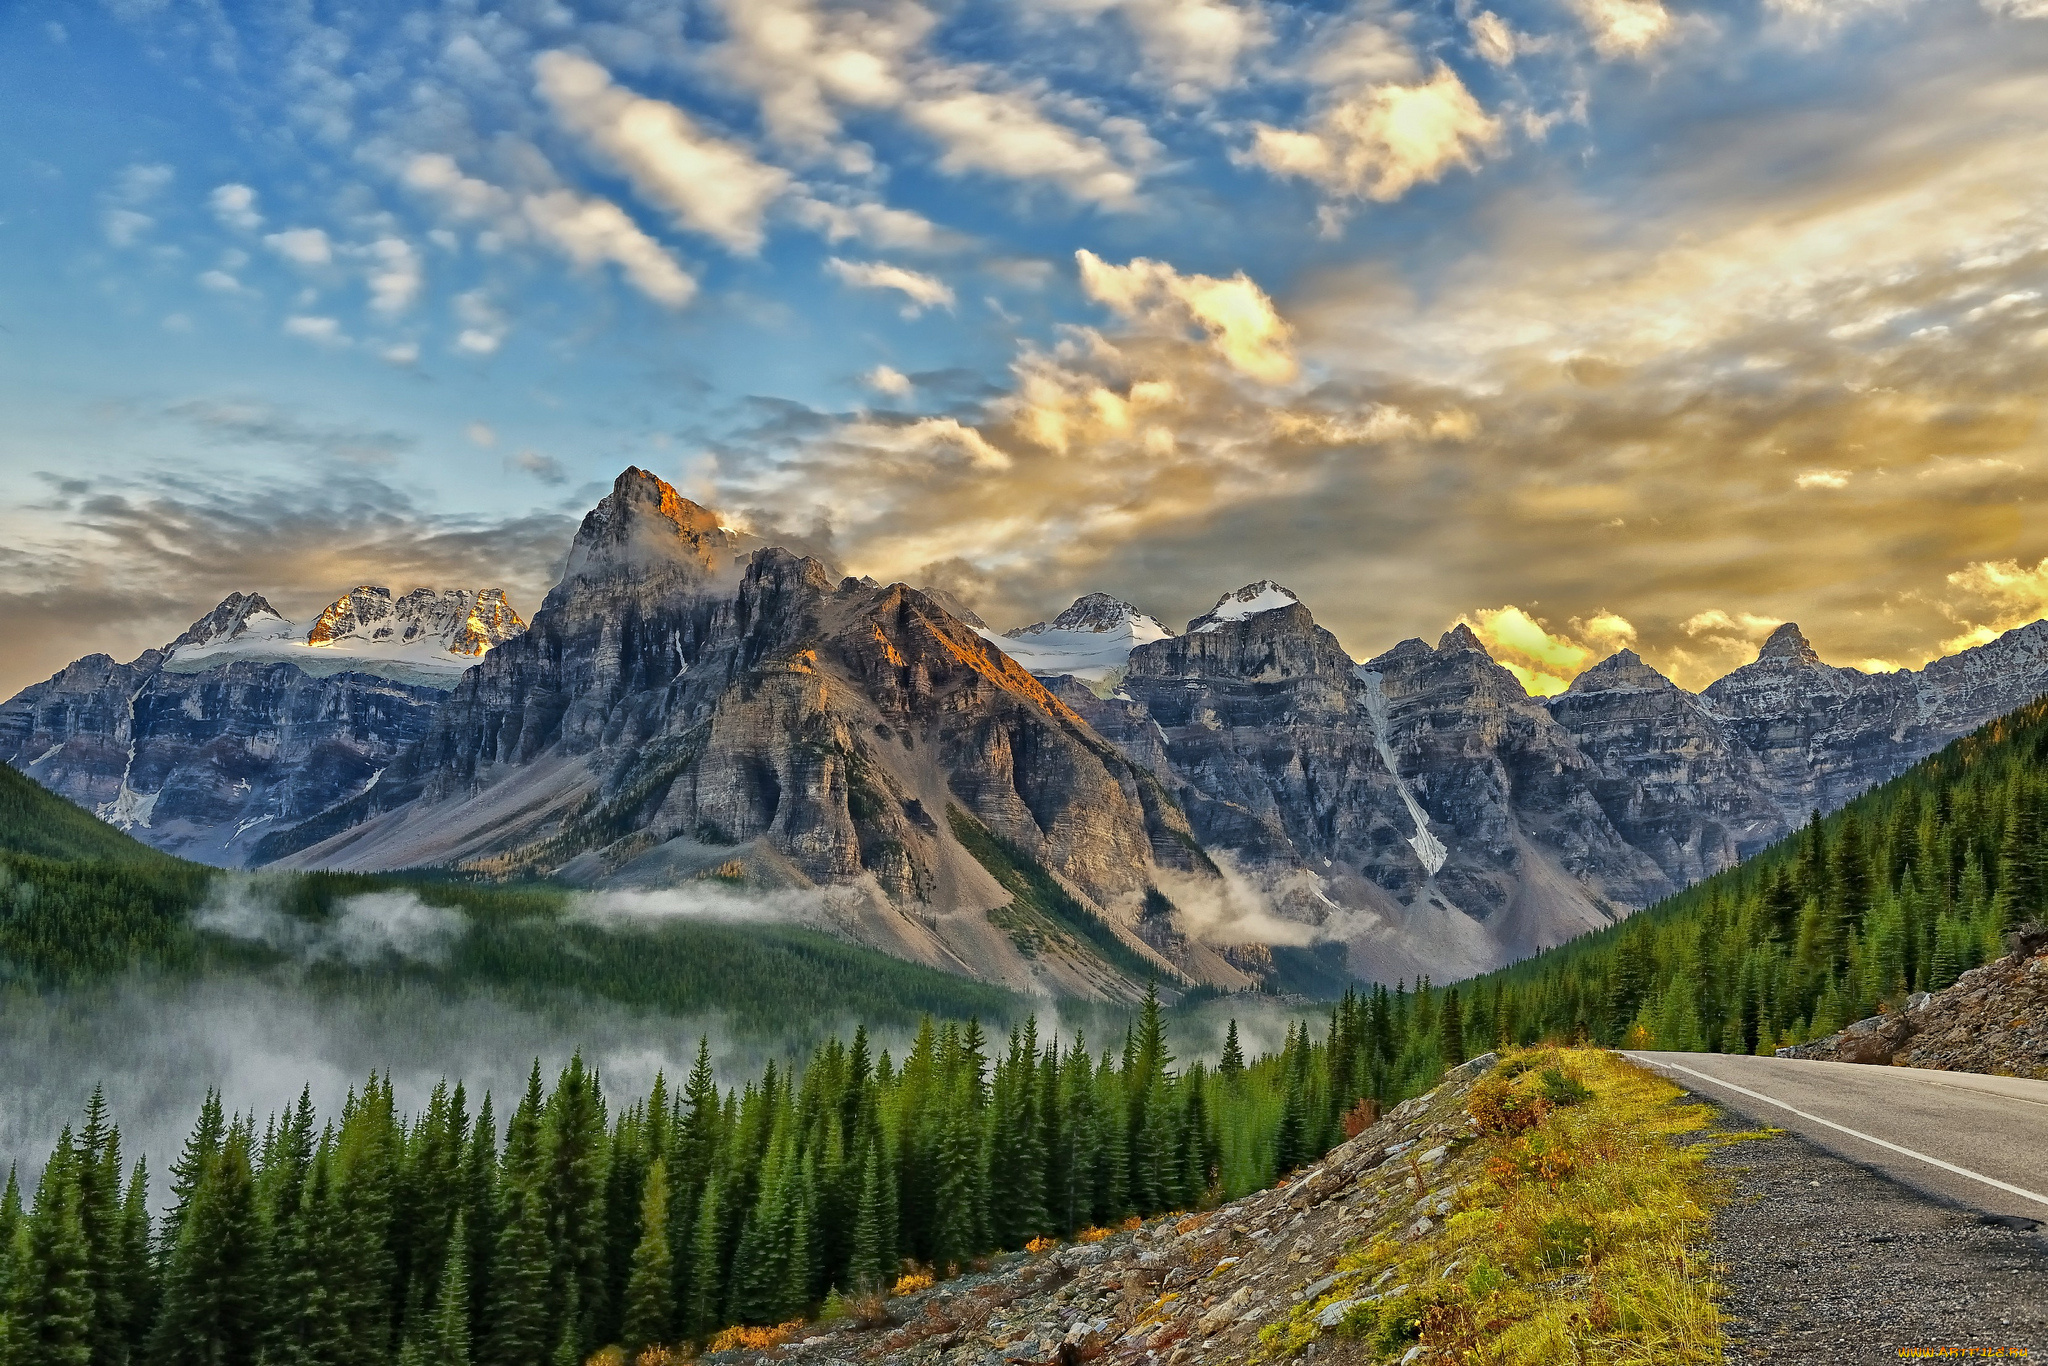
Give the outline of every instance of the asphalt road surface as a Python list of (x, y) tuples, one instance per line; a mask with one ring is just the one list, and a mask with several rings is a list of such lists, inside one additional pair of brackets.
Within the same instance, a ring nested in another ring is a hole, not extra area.
[(1626, 1055), (1659, 1071), (1678, 1084), (1759, 1125), (1785, 1129), (1824, 1150), (1878, 1172), (1907, 1187), (1965, 1209), (2048, 1224), (2048, 1082), (1932, 1070), (1716, 1054), (1629, 1051)]

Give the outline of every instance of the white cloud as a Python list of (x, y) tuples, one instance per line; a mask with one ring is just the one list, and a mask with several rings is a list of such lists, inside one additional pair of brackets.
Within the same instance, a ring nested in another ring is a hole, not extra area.
[(196, 282), (206, 289), (225, 294), (236, 295), (255, 292), (250, 290), (234, 275), (224, 270), (214, 269), (200, 273)]
[(308, 266), (328, 264), (333, 256), (332, 244), (324, 230), (317, 228), (295, 228), (267, 235), (263, 239), (266, 245), (278, 254), (298, 264)]
[(175, 169), (167, 164), (154, 164), (132, 164), (123, 168), (117, 175), (112, 193), (118, 199), (129, 204), (142, 204), (154, 199), (175, 179)]
[(718, 52), (718, 67), (757, 95), (768, 134), (780, 144), (819, 158), (836, 153), (844, 170), (861, 171), (866, 149), (840, 144), (842, 128), (836, 105), (865, 109), (896, 108), (909, 97), (902, 65), (936, 22), (922, 5), (900, 1), (870, 10), (853, 6), (828, 10), (808, 0), (721, 0), (730, 39)]
[(455, 298), (455, 306), (458, 317), (465, 325), (456, 338), (456, 348), (459, 353), (480, 356), (493, 354), (500, 346), (510, 326), (491, 301), (486, 291), (479, 288), (462, 293)]
[(1731, 632), (1748, 639), (1760, 638), (1784, 623), (1783, 619), (1744, 612), (1732, 613), (1717, 608), (1705, 610), (1685, 620), (1681, 627), (1688, 635), (1700, 635), (1707, 632)]
[(395, 365), (408, 366), (417, 361), (420, 349), (416, 342), (407, 341), (390, 344), (381, 353), (382, 359)]
[[(402, 174), (407, 185), (434, 197), (456, 218), (468, 221), (487, 219), (495, 225), (478, 240), (535, 236), (585, 268), (611, 261), (641, 292), (671, 308), (687, 304), (696, 292), (696, 282), (653, 237), (648, 236), (616, 203), (562, 188), (518, 195), (478, 178), (466, 175), (452, 158), (438, 153), (414, 156)], [(465, 348), (486, 354), (493, 346)]]
[(1816, 469), (1802, 472), (1795, 477), (1795, 485), (1802, 490), (1821, 489), (1837, 490), (1847, 487), (1851, 477), (1849, 471), (1837, 469)]
[(1503, 125), (1485, 112), (1451, 68), (1440, 65), (1428, 80), (1412, 83), (1389, 82), (1365, 86), (1322, 110), (1305, 130), (1289, 130), (1258, 123), (1250, 158), (1273, 173), (1309, 179), (1332, 192), (1382, 202), (1397, 200), (1417, 184), (1437, 182), (1454, 169), (1477, 169), (1481, 155), (1500, 141)]
[(337, 346), (347, 346), (350, 340), (342, 331), (338, 320), (328, 316), (306, 315), (294, 315), (286, 319), (283, 329), (287, 335), (324, 345)]
[(909, 122), (941, 144), (940, 169), (950, 174), (989, 173), (1016, 180), (1045, 180), (1056, 184), (1075, 199), (1120, 211), (1137, 207), (1140, 178), (1099, 139), (1048, 119), (1032, 97), (1024, 92), (960, 89), (917, 99), (905, 112)]
[(1236, 83), (1240, 59), (1269, 40), (1264, 14), (1257, 4), (1238, 5), (1221, 0), (1052, 0), (1055, 7), (1077, 14), (1094, 16), (1111, 11), (1119, 13), (1135, 37), (1147, 67), (1172, 85), (1180, 98), (1192, 98)]
[(474, 444), (483, 448), (490, 448), (496, 444), (497, 437), (493, 428), (481, 421), (473, 421), (465, 427), (465, 435)]
[(1469, 21), (1468, 28), (1475, 50), (1481, 58), (1497, 66), (1507, 66), (1515, 60), (1518, 48), (1518, 34), (1493, 11), (1483, 11)]
[(580, 196), (569, 190), (558, 190), (526, 197), (523, 204), (525, 218), (537, 231), (579, 265), (588, 267), (610, 260), (646, 295), (671, 308), (688, 304), (698, 288), (695, 279), (681, 268), (662, 246), (641, 230), (622, 209), (607, 199)]
[(805, 196), (793, 202), (794, 217), (806, 227), (818, 232), (834, 245), (853, 238), (880, 250), (931, 250), (940, 244), (940, 232), (930, 220), (914, 212), (871, 202), (843, 205)]
[(907, 396), (914, 387), (909, 378), (901, 372), (885, 364), (879, 364), (861, 377), (864, 384), (878, 392), (897, 397)]
[(367, 280), (372, 294), (371, 307), (387, 317), (402, 313), (416, 299), (423, 284), (422, 265), (418, 254), (405, 239), (385, 236), (373, 242), (367, 249), (374, 262)]
[(1991, 13), (2019, 19), (2048, 19), (2048, 0), (1981, 0), (1984, 8)]
[(255, 209), (257, 194), (251, 187), (237, 183), (228, 183), (216, 187), (209, 196), (209, 204), (216, 217), (224, 226), (241, 231), (255, 231), (263, 225), (263, 216)]
[(134, 245), (153, 225), (155, 220), (150, 216), (133, 210), (116, 208), (105, 211), (102, 217), (103, 230), (109, 244), (118, 248), (124, 248)]
[(853, 288), (892, 290), (902, 293), (908, 301), (903, 310), (904, 317), (915, 317), (928, 307), (953, 308), (955, 296), (951, 288), (935, 277), (887, 263), (877, 262), (855, 262), (833, 257), (826, 262), (827, 269), (844, 283)]
[(1571, 0), (1572, 7), (1591, 38), (1596, 52), (1605, 58), (1642, 57), (1674, 36), (1676, 27), (1672, 17), (1659, 0)]
[(594, 61), (565, 51), (543, 52), (534, 62), (538, 90), (564, 124), (620, 165), (641, 196), (669, 210), (679, 225), (712, 237), (736, 252), (754, 253), (762, 245), (764, 214), (791, 184), (788, 171), (761, 162), (740, 144), (705, 133), (687, 113), (672, 104), (640, 96), (613, 83), (608, 72)]
[(1294, 379), (1297, 370), (1289, 328), (1262, 289), (1242, 272), (1225, 280), (1200, 274), (1182, 275), (1170, 265), (1143, 257), (1117, 267), (1084, 249), (1076, 253), (1084, 292), (1128, 320), (1148, 320), (1180, 331), (1191, 323), (1206, 332), (1214, 349), (1235, 371), (1267, 384), (1280, 384)]
[(513, 196), (496, 185), (464, 174), (452, 157), (438, 153), (425, 153), (413, 157), (404, 168), (403, 179), (409, 187), (434, 195), (458, 218), (465, 220), (502, 216), (514, 210)]

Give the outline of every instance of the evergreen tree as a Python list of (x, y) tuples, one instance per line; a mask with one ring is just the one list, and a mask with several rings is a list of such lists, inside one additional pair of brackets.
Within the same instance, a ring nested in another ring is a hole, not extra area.
[(672, 1251), (667, 1226), (670, 1201), (665, 1160), (657, 1156), (648, 1168), (640, 1206), (640, 1237), (634, 1249), (626, 1290), (621, 1340), (629, 1356), (635, 1356), (647, 1346), (669, 1342), (674, 1319)]

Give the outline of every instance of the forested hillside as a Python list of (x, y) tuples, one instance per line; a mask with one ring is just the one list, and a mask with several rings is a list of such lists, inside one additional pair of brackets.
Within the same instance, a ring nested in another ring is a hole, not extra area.
[(1825, 1035), (1917, 990), (1939, 990), (2001, 950), (2004, 933), (2048, 910), (2048, 699), (1991, 723), (1765, 852), (1617, 925), (1460, 987), (1468, 1036), (1517, 1040), (1582, 1037), (1613, 1044), (1747, 1053)]
[(231, 886), (285, 926), (312, 933), (343, 916), (354, 899), (396, 892), (460, 917), (451, 944), (429, 959), (394, 952), (328, 957), (305, 965), (314, 984), (344, 989), (362, 981), (407, 977), (461, 990), (487, 988), (526, 998), (584, 996), (674, 1014), (721, 1011), (742, 1028), (784, 1036), (794, 1024), (817, 1028), (845, 1018), (909, 1028), (926, 1012), (950, 1019), (1015, 1017), (1021, 1006), (1008, 992), (885, 955), (800, 925), (651, 918), (643, 923), (601, 924), (574, 914), (574, 894), (553, 885), (489, 886), (448, 879), (338, 874), (230, 874), (154, 851), (0, 765), (0, 978), (43, 987), (102, 978), (132, 967), (175, 972), (246, 972), (293, 959), (276, 934), (253, 940), (196, 928), (195, 916)]
[(1032, 1021), (992, 1045), (977, 1024), (924, 1026), (902, 1060), (872, 1056), (865, 1032), (821, 1046), (799, 1073), (769, 1067), (754, 1084), (720, 1093), (705, 1048), (679, 1093), (658, 1078), (650, 1096), (613, 1100), (578, 1058), (546, 1089), (537, 1066), (519, 1098), (468, 1097), (461, 1086), (438, 1089), (421, 1116), (399, 1116), (389, 1083), (373, 1076), (336, 1116), (316, 1116), (309, 1101), (263, 1120), (206, 1106), (172, 1172), (166, 1216), (151, 1220), (146, 1171), (124, 1164), (120, 1137), (97, 1093), (77, 1133), (65, 1132), (27, 1203), (11, 1183), (0, 1211), (0, 1304), (6, 1305), (5, 1361), (234, 1365), (256, 1361), (493, 1363), (580, 1362), (599, 1346), (701, 1343), (729, 1324), (771, 1324), (817, 1312), (834, 1297), (880, 1292), (906, 1274), (945, 1274), (990, 1251), (1244, 1194), (1315, 1157), (1370, 1117), (1357, 1103), (1391, 1076), (1389, 998), (1346, 1001), (1323, 1039), (1293, 1029), (1283, 1052), (1246, 1062), (1233, 1024), (1219, 1065), (1177, 1068), (1156, 998), (1115, 1045), (1095, 1053), (1085, 1039), (1041, 1040)]

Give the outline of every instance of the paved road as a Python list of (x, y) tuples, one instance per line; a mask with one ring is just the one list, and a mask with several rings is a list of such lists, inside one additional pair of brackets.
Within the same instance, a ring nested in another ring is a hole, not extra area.
[(1898, 1067), (1867, 1066), (1817, 1061), (1674, 1052), (1627, 1052), (1629, 1056), (1753, 1122), (1787, 1130), (1832, 1153), (1878, 1171), (1903, 1185), (1968, 1209), (2048, 1222), (2048, 1082)]

